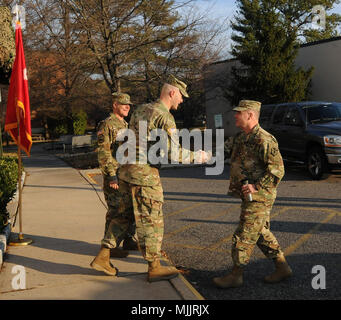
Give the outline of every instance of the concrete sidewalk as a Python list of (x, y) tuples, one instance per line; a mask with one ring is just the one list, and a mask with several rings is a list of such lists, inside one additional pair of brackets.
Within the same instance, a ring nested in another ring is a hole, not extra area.
[[(128, 257), (123, 259), (111, 259), (112, 263), (119, 269), (118, 277), (107, 276), (93, 269), (89, 265), (92, 260), (98, 253), (104, 226), (106, 209), (103, 194), (100, 186), (93, 184), (86, 171), (79, 171), (69, 166), (54, 155), (44, 151), (41, 144), (34, 144), (32, 148), (31, 157), (23, 157), (26, 176), (22, 197), (22, 221), (24, 238), (31, 238), (34, 242), (27, 246), (8, 246), (0, 274), (0, 300), (28, 300), (35, 299), (52, 300), (203, 300), (202, 296), (186, 281), (182, 275), (172, 280), (152, 283), (147, 283), (147, 264), (138, 251), (132, 251)], [(16, 240), (19, 230), (19, 220), (12, 230), (11, 238)], [(20, 274), (25, 276), (24, 289), (18, 288)], [(23, 266), (16, 270), (15, 266)]]

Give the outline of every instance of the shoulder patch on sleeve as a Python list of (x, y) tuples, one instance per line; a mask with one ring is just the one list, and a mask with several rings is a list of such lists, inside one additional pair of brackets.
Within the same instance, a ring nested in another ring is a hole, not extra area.
[(276, 147), (272, 147), (270, 151), (270, 153), (274, 158), (276, 156), (278, 152), (278, 148)]

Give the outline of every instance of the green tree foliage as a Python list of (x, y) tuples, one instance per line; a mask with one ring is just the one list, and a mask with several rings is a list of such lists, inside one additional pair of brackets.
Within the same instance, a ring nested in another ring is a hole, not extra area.
[(56, 138), (61, 136), (62, 135), (67, 135), (68, 133), (68, 128), (65, 120), (63, 118), (62, 120), (57, 122), (55, 126), (56, 127), (51, 126), (53, 129), (52, 133), (52, 137)]
[(244, 0), (239, 0), (238, 5), (239, 13), (235, 21), (232, 25), (234, 33), (231, 37), (235, 43), (232, 50), (232, 55), (240, 61), (241, 66), (232, 68), (232, 80), (229, 88), (230, 92), (227, 95), (232, 104), (236, 104), (241, 99), (252, 99), (261, 101), (267, 103), (304, 100), (307, 96), (309, 88), (309, 84), (312, 74), (312, 68), (306, 71), (296, 67), (294, 62), (296, 57), (298, 48), (297, 33), (297, 29), (291, 25), (286, 26), (288, 20), (283, 15), (276, 5), (278, 2), (275, 0), (258, 0), (254, 1)]
[[(337, 34), (335, 29), (339, 22), (339, 15), (328, 15), (328, 11), (339, 1), (331, 0), (320, 1), (292, 0), (238, 0), (238, 12), (232, 25), (233, 32), (232, 39), (234, 43), (232, 50), (232, 56), (240, 61), (241, 66), (232, 68), (232, 79), (226, 95), (232, 104), (236, 104), (240, 99), (247, 98), (259, 100), (265, 103), (306, 100), (309, 96), (309, 91), (313, 67), (308, 70), (304, 70), (295, 66), (295, 61), (300, 43), (310, 40), (317, 40)], [(315, 5), (324, 6), (326, 14), (326, 23), (324, 31), (315, 30), (312, 23), (316, 13), (313, 9)]]
[(340, 27), (341, 17), (339, 14), (329, 12), (338, 4), (340, 4), (340, 0), (281, 0), (279, 1), (272, 1), (273, 6), (280, 12), (282, 22), (287, 30), (296, 32), (300, 43), (304, 43), (318, 40), (327, 39), (331, 37), (339, 35), (338, 27)]

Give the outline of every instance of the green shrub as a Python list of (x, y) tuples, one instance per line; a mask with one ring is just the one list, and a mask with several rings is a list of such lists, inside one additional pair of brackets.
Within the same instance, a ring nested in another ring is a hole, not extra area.
[(7, 209), (7, 205), (12, 199), (16, 191), (18, 176), (18, 166), (16, 158), (8, 157), (0, 158), (0, 232), (8, 222), (9, 216)]
[(47, 121), (48, 131), (52, 139), (55, 139), (60, 137), (60, 135), (64, 135), (68, 134), (68, 130), (67, 121), (66, 119), (59, 119), (47, 118)]
[(87, 124), (87, 115), (85, 111), (84, 110), (80, 110), (78, 111), (73, 113), (73, 130), (75, 135), (84, 135), (86, 130)]
[(57, 136), (64, 135), (66, 135), (68, 132), (67, 125), (63, 123), (61, 123), (56, 126), (54, 131)]

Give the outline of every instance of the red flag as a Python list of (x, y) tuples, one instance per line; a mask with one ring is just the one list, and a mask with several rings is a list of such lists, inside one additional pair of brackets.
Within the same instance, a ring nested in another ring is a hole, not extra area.
[(22, 38), (22, 34), (20, 22), (17, 22), (15, 34), (16, 42), (16, 55), (11, 75), (9, 88), (7, 108), (5, 126), (5, 130), (9, 132), (14, 141), (18, 144), (18, 119), (20, 122), (20, 143), (19, 147), (26, 152), (29, 157), (32, 144), (31, 129), (30, 107), (29, 98), (27, 73)]

